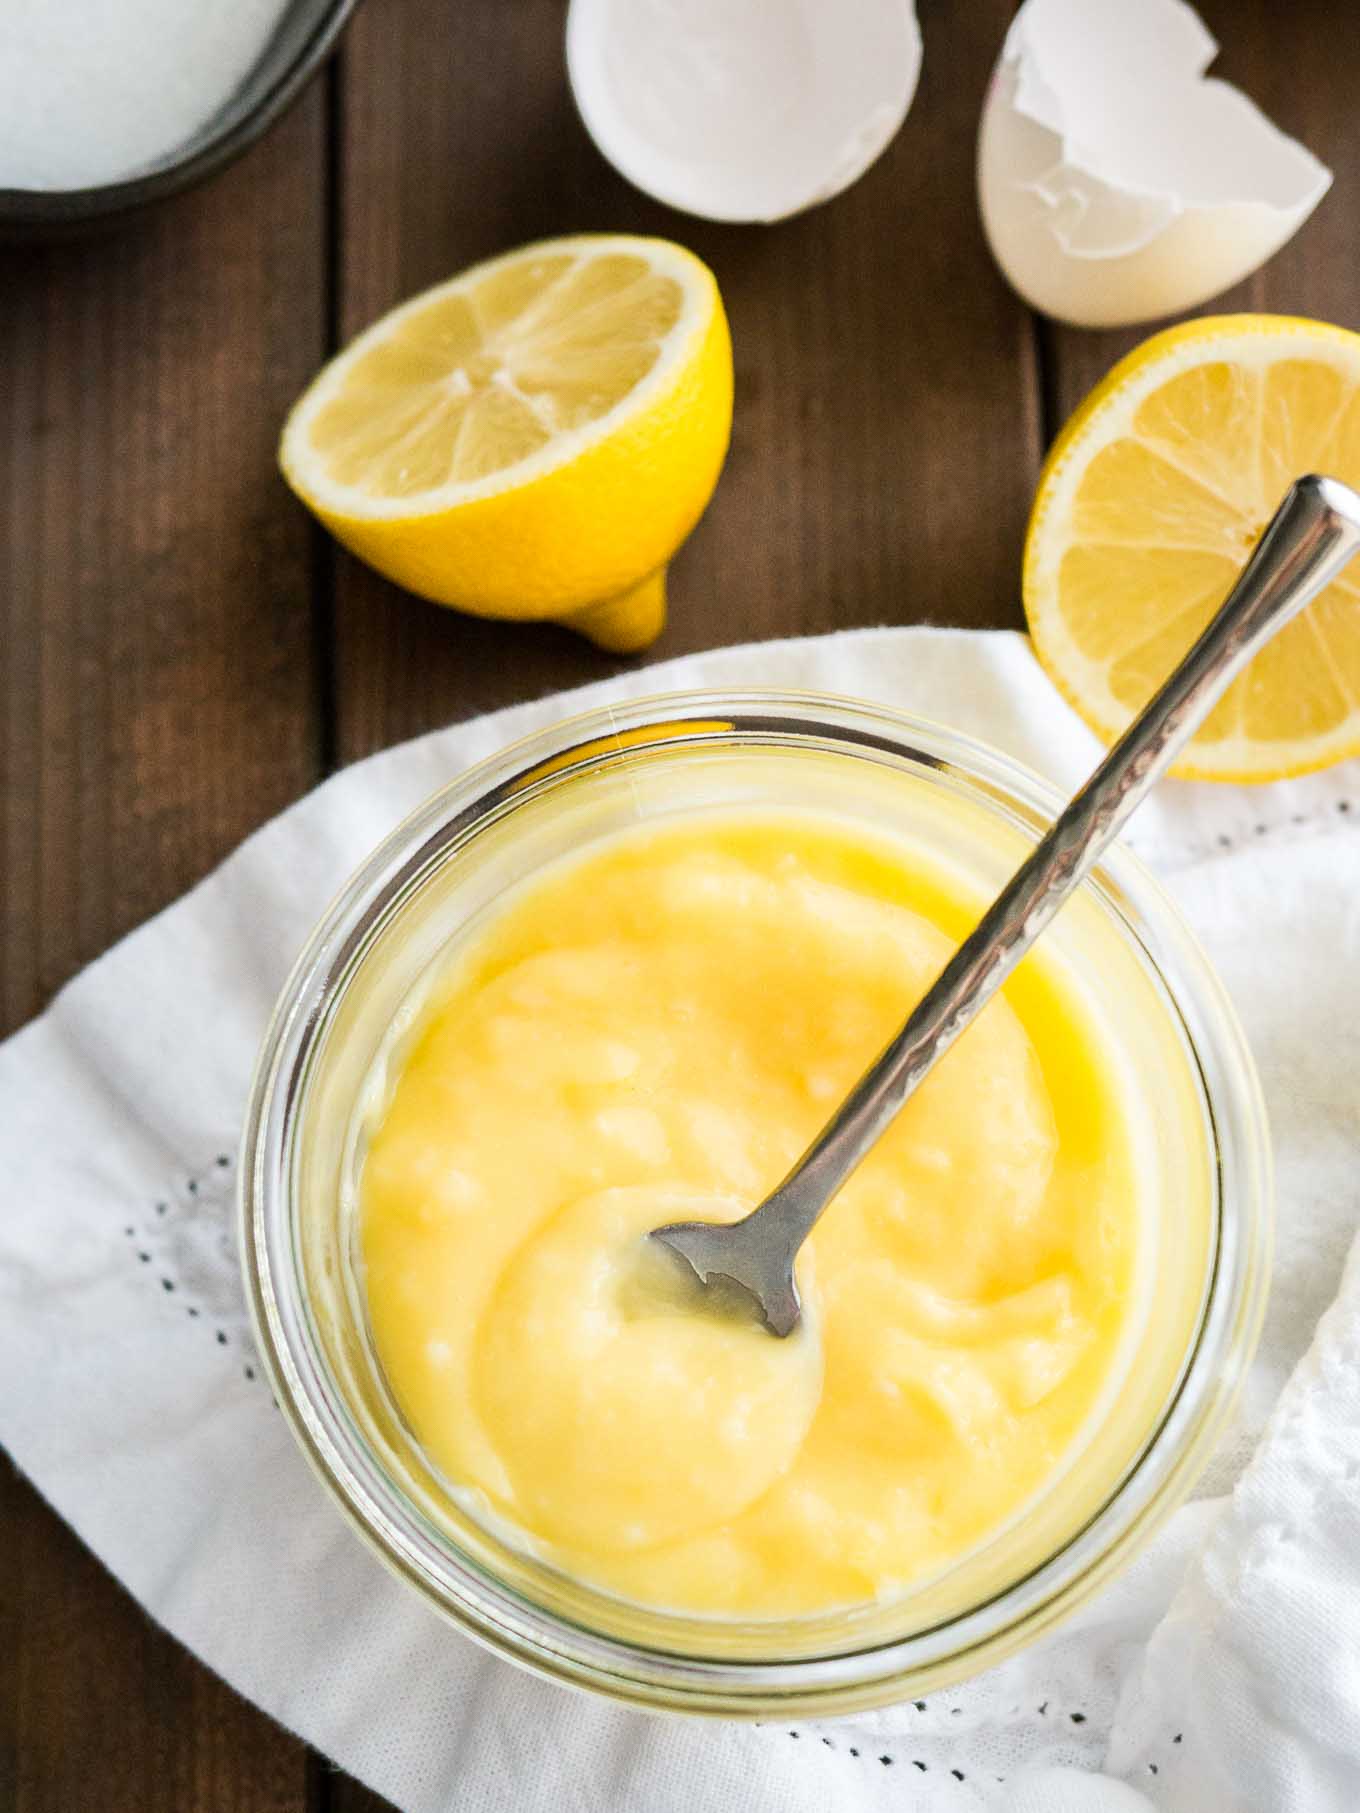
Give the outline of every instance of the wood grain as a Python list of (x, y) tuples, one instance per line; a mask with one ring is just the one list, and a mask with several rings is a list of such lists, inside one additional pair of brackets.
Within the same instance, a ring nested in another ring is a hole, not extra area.
[[(540, 236), (580, 230), (635, 230), (678, 238), (712, 263), (727, 303), (735, 342), (737, 390), (733, 447), (712, 507), (671, 571), (671, 625), (648, 659), (734, 642), (881, 622), (1017, 623), (1017, 556), (1040, 444), (1030, 318), (997, 276), (981, 238), (973, 195), (973, 140), (982, 93), (1010, 11), (1009, 0), (924, 8), (925, 35), (948, 46), (931, 59), (904, 131), (871, 173), (833, 204), (772, 228), (720, 228), (674, 214), (633, 191), (598, 157), (574, 112), (564, 77), (561, 0), (463, 0), (456, 32), (432, 33), (422, 0), (369, 0), (351, 30), (341, 118), (341, 330), (346, 337), (400, 299), (483, 256)], [(412, 599), (340, 556), (336, 608), (337, 753), (346, 760), (432, 726), (609, 673), (621, 665), (553, 627), (482, 624)]]
[(312, 658), (309, 525), (288, 506), (272, 452), (283, 409), (315, 365), (322, 343), (322, 241), (314, 191), (324, 127), (318, 90), (257, 153), (217, 183), (102, 241), (6, 251), (0, 269), (0, 334), (7, 378), (0, 390), (0, 582), (4, 905), (0, 931), (0, 1012), (8, 1028), (36, 1009), (68, 974), (197, 879), (259, 821), (295, 797), (317, 775), (319, 738)]
[[(0, 772), (0, 1019), (7, 1030), (36, 1010), (76, 968), (191, 885), (257, 823), (315, 781), (320, 740), (311, 619), (311, 537), (274, 478), (272, 444), (283, 408), (316, 363), (324, 344), (323, 243), (316, 206), (324, 160), (324, 94), (315, 89), (263, 147), (214, 185), (100, 241), (5, 251), (0, 260)], [(306, 1753), (157, 1629), (7, 1466), (0, 1487), (0, 1805), (20, 1813), (295, 1810), (306, 1795)]]

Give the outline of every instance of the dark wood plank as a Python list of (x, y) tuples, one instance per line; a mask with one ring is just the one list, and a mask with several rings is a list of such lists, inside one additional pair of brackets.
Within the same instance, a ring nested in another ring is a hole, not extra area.
[(74, 969), (196, 880), (248, 831), (311, 784), (318, 767), (310, 607), (311, 534), (276, 475), (273, 449), (282, 415), (323, 348), (323, 234), (317, 190), (322, 165), (323, 95), (316, 89), (266, 144), (218, 182), (103, 240), (0, 253), (0, 335), (7, 377), (0, 391), (0, 598), (2, 647), (3, 934), (0, 938), (0, 1011), (7, 1029), (33, 1012)]
[[(862, 182), (828, 206), (773, 228), (712, 227), (652, 204), (614, 174), (593, 149), (570, 103), (562, 58), (562, 0), (464, 0), (455, 31), (433, 31), (422, 0), (368, 0), (351, 31), (343, 109), (341, 315), (344, 337), (405, 296), (477, 259), (539, 236), (598, 228), (662, 233), (695, 248), (716, 269), (733, 321), (738, 392), (732, 453), (712, 507), (672, 571), (670, 628), (649, 659), (727, 643), (869, 623), (928, 620), (977, 625), (1018, 623), (1017, 560), (1039, 441), (1030, 319), (996, 274), (981, 238), (973, 192), (973, 143), (982, 94), (1011, 10), (1010, 0), (923, 7), (927, 52), (921, 88), (900, 138)], [(339, 756), (346, 760), (433, 725), (606, 674), (619, 665), (556, 628), (478, 623), (405, 596), (342, 555), (337, 568), (336, 670)]]
[[(1313, 0), (1287, 17), (1271, 0), (1197, 0), (1198, 10), (1223, 47), (1213, 72), (1240, 85), (1282, 129), (1296, 136), (1334, 171), (1334, 186), (1294, 239), (1256, 275), (1192, 313), (1202, 315), (1246, 310), (1308, 315), (1354, 328), (1360, 327), (1360, 207), (1360, 138), (1355, 129), (1354, 85), (1360, 73), (1351, 0)], [(1157, 328), (1154, 324), (1128, 330), (1095, 332), (1052, 326), (1044, 330), (1046, 412), (1050, 435), (1116, 361)]]
[[(393, 1804), (374, 1791), (342, 1772), (330, 1770), (323, 1779), (322, 1788), (324, 1813), (399, 1813)], [(456, 1784), (450, 1784), (451, 1805), (457, 1805), (452, 1798), (456, 1791)]]
[[(75, 969), (199, 878), (253, 827), (315, 781), (320, 745), (310, 595), (314, 541), (274, 474), (273, 443), (283, 411), (325, 349), (324, 95), (316, 88), (260, 149), (213, 185), (101, 240), (0, 253), (0, 780), (0, 1020), (8, 1030), (35, 1011)], [(8, 1466), (0, 1480), (0, 1804), (25, 1813), (100, 1807), (126, 1813), (295, 1813), (307, 1804), (307, 1753), (155, 1627)]]

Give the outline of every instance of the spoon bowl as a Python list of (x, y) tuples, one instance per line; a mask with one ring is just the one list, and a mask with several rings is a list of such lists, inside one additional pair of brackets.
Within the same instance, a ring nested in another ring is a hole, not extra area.
[[(792, 1333), (801, 1319), (801, 1300), (783, 1222), (762, 1213), (776, 1202), (772, 1196), (755, 1212), (734, 1223), (722, 1224), (698, 1220), (668, 1224), (653, 1230), (649, 1237), (682, 1260), (706, 1292), (734, 1285), (771, 1333), (782, 1338)], [(730, 1301), (734, 1294), (729, 1288), (724, 1294)]]

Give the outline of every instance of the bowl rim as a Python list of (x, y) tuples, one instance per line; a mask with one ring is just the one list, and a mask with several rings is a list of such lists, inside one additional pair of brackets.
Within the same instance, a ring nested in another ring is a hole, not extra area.
[(305, 1090), (304, 1069), (368, 934), (408, 883), (446, 846), (511, 801), (601, 761), (779, 727), (790, 741), (819, 735), (844, 750), (876, 748), (963, 776), (1039, 822), (1049, 822), (1063, 803), (1060, 793), (1025, 766), (974, 738), (889, 707), (818, 692), (744, 688), (652, 694), (595, 708), (532, 733), (461, 773), (405, 818), (352, 874), (320, 919), (280, 995), (252, 1081), (238, 1173), (238, 1229), (246, 1292), (261, 1358), (301, 1448), (354, 1527), (386, 1565), (471, 1636), (536, 1672), (642, 1706), (725, 1716), (824, 1715), (889, 1704), (976, 1673), (1035, 1638), (1130, 1561), (1189, 1490), (1230, 1410), (1262, 1322), (1271, 1248), (1272, 1162), (1264, 1104), (1247, 1043), (1220, 982), (1174, 904), (1137, 856), (1116, 844), (1084, 885), (1105, 894), (1162, 983), (1199, 1071), (1212, 1144), (1216, 1246), (1195, 1336), (1159, 1420), (1098, 1509), (1056, 1552), (988, 1599), (908, 1636), (806, 1657), (761, 1659), (696, 1656), (595, 1631), (536, 1602), (473, 1562), (456, 1563), (420, 1529), (420, 1514), (326, 1397), (325, 1362), (309, 1346), (301, 1302), (290, 1302), (288, 1266), (290, 1135)]
[(106, 183), (61, 190), (0, 187), (0, 230), (8, 234), (70, 229), (131, 214), (216, 175), (257, 142), (289, 107), (329, 55), (360, 0), (316, 0), (314, 21), (292, 58), (271, 79), (254, 101), (242, 110), (234, 105), (268, 55), (288, 19), (308, 4), (308, 0), (293, 0), (281, 13), (259, 59), (213, 117), (219, 124), (205, 136), (192, 137), (184, 154), (135, 174)]

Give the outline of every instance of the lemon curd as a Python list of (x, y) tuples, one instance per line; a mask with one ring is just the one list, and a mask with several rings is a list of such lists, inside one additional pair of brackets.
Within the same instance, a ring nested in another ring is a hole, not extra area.
[(1146, 1306), (1150, 1258), (1136, 1093), (1105, 1028), (1057, 959), (1039, 947), (920, 1089), (817, 1227), (800, 1260), (805, 1322), (784, 1342), (744, 1318), (704, 1310), (644, 1233), (685, 1213), (744, 1213), (776, 1182), (931, 981), (981, 904), (963, 883), (913, 845), (817, 811), (757, 810), (686, 814), (604, 839), (523, 884), (459, 941), (388, 1059), (358, 1183), (358, 1271), (378, 1360), (402, 1414), (454, 1497), (574, 1578), (642, 1604), (702, 1614), (783, 1617), (898, 1596), (1003, 1530), (1071, 1462), (1114, 1394)]

